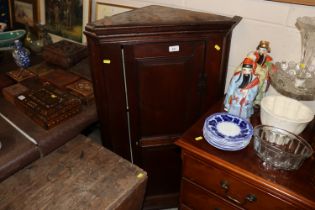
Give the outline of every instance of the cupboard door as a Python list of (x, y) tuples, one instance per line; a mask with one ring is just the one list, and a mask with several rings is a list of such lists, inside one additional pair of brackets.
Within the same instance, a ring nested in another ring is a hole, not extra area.
[[(176, 186), (173, 192), (178, 192), (179, 184), (179, 177), (170, 177), (169, 181), (170, 185), (165, 184), (165, 177), (169, 176), (170, 172), (179, 171), (180, 165), (180, 156), (173, 144), (177, 137), (183, 133), (200, 115), (200, 105), (201, 97), (198, 84), (204, 67), (204, 59), (205, 43), (202, 41), (176, 42), (153, 43), (123, 46), (124, 55), (128, 102), (130, 117), (130, 134), (134, 150), (136, 163), (148, 171), (150, 176), (150, 171), (159, 171), (159, 176), (155, 176), (155, 183), (160, 189), (155, 188), (149, 178), (148, 193), (159, 194), (163, 187), (168, 191), (169, 186)], [(172, 160), (164, 157), (169, 156)], [(151, 160), (153, 156), (155, 160)], [(151, 164), (154, 162), (158, 164)]]
[[(134, 132), (133, 139), (139, 141), (140, 144), (144, 144), (148, 141), (152, 143), (170, 136), (181, 134), (185, 130), (195, 121), (199, 114), (200, 98), (200, 94), (198, 94), (198, 82), (202, 72), (204, 64), (204, 42), (183, 42), (181, 43), (163, 43), (136, 45), (127, 47), (125, 54), (127, 88), (128, 92), (128, 97), (131, 119), (131, 124), (135, 126), (132, 130)], [(170, 48), (178, 48), (178, 51), (170, 52)]]

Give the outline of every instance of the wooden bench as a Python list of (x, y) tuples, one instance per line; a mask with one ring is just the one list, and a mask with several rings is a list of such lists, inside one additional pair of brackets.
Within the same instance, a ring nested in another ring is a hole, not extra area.
[(0, 116), (0, 141), (2, 145), (0, 152), (0, 182), (22, 168), (34, 161), (40, 158), (40, 152), (38, 147), (27, 139), (27, 138), (20, 133), (7, 122), (2, 118)]
[(45, 157), (36, 161), (0, 183), (0, 209), (56, 209), (60, 210), (64, 209), (68, 210), (73, 209), (87, 209), (91, 210), (98, 209), (119, 209), (126, 210), (141, 209), (146, 186), (147, 176), (146, 172), (117, 155), (103, 147), (94, 143), (89, 139), (84, 136), (80, 135)]

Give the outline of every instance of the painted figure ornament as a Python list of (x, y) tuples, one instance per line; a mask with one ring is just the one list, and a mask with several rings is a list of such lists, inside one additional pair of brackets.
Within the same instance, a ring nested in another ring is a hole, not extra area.
[(254, 113), (253, 102), (258, 92), (259, 83), (259, 79), (254, 73), (256, 66), (255, 62), (249, 58), (245, 58), (243, 62), (241, 71), (235, 72), (232, 78), (228, 88), (224, 103), (225, 110), (230, 113), (241, 117), (247, 119)]
[(272, 57), (268, 54), (271, 50), (269, 46), (269, 42), (267, 41), (260, 41), (259, 45), (257, 46), (256, 51), (249, 53), (247, 57), (251, 58), (256, 64), (255, 75), (259, 77), (259, 82), (258, 93), (254, 101), (254, 104), (259, 105), (266, 92), (267, 91), (270, 84), (269, 72), (270, 68), (271, 70), (273, 65), (272, 61)]

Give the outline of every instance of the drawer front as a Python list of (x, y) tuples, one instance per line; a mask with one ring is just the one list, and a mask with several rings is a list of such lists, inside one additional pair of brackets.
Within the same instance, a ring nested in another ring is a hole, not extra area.
[(242, 209), (235, 206), (231, 205), (227, 202), (223, 200), (222, 200), (211, 193), (203, 189), (187, 180), (183, 179), (181, 185), (181, 202), (183, 206), (187, 207), (183, 209), (205, 210), (225, 210)]
[(194, 41), (192, 42), (170, 42), (160, 43), (142, 44), (134, 46), (133, 45), (135, 59), (136, 58), (141, 58), (160, 57), (174, 57), (185, 56), (189, 56), (193, 55), (196, 49), (197, 48), (204, 47), (204, 42), (200, 41)]
[(226, 199), (234, 203), (247, 209), (294, 209), (294, 207), (282, 200), (257, 188), (246, 181), (242, 180), (237, 177), (222, 170), (193, 157), (184, 154), (183, 163), (183, 176), (189, 180), (196, 183), (201, 186), (210, 191), (225, 198)]

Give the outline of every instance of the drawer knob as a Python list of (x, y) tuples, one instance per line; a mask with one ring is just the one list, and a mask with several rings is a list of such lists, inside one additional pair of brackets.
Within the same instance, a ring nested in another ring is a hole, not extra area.
[(226, 193), (229, 189), (229, 184), (226, 180), (222, 180), (224, 181), (221, 181), (221, 189), (222, 187), (225, 191)]
[(245, 199), (250, 202), (255, 202), (257, 199), (255, 195), (254, 194), (251, 194), (247, 195)]
[(220, 183), (222, 189), (224, 189), (224, 191), (226, 198), (227, 198), (233, 202), (237, 204), (243, 206), (241, 205), (245, 205), (248, 202), (254, 202), (258, 199), (257, 198), (255, 194), (251, 194), (251, 193), (247, 195), (243, 201), (239, 201), (239, 200), (233, 197), (228, 194), (229, 188), (229, 182), (225, 180), (222, 180)]

